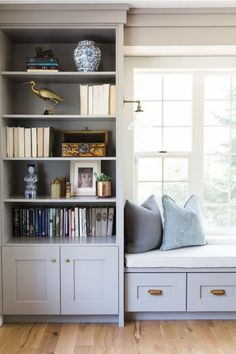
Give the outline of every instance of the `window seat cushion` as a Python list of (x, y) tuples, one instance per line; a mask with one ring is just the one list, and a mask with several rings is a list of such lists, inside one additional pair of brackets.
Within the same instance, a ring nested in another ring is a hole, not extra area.
[(224, 237), (214, 237), (212, 236), (207, 238), (208, 244), (204, 246), (187, 247), (163, 252), (158, 249), (147, 252), (136, 254), (125, 254), (126, 267), (139, 268), (149, 268), (158, 267), (169, 268), (173, 267), (192, 268), (227, 268), (236, 267), (236, 237), (232, 237), (228, 236)]

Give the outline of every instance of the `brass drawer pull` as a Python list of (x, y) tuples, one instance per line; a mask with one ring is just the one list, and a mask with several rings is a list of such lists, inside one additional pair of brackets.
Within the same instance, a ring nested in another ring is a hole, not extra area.
[(213, 295), (220, 296), (225, 295), (225, 290), (223, 289), (215, 289), (211, 290), (211, 292)]
[(156, 296), (164, 294), (163, 293), (163, 291), (161, 290), (152, 289), (148, 290), (148, 293), (151, 295), (155, 295)]
[(53, 258), (52, 257), (51, 262), (55, 263), (57, 261), (55, 260), (57, 259)]
[(67, 258), (65, 261), (68, 263), (70, 262), (70, 259)]

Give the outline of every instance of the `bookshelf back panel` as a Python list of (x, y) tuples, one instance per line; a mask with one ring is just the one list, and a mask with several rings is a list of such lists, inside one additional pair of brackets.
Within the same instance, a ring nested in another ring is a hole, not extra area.
[[(8, 85), (8, 98), (9, 96), (11, 101), (14, 97), (14, 105), (9, 105), (3, 108), (6, 108), (2, 111), (7, 114), (43, 114), (44, 110), (44, 100), (39, 98), (36, 94), (32, 93), (31, 89), (31, 85), (24, 82)], [(55, 107), (53, 103), (55, 110), (56, 114), (68, 114), (66, 115), (80, 114), (80, 82), (74, 84), (66, 84), (44, 83), (37, 84), (37, 88), (45, 88), (53, 91), (64, 99), (64, 102), (59, 102)], [(101, 83), (108, 83), (105, 79), (100, 78)], [(37, 82), (37, 79), (34, 80)]]
[[(70, 161), (57, 161), (53, 160), (51, 161), (30, 161), (35, 164), (35, 169), (38, 176), (37, 191), (37, 195), (40, 196), (50, 197), (51, 189), (51, 181), (57, 177), (65, 177), (68, 182), (70, 179)], [(7, 186), (5, 193), (4, 198), (8, 198), (16, 196), (20, 196), (24, 197), (25, 185), (24, 178), (26, 173), (27, 167), (27, 161), (4, 161), (6, 173), (3, 177), (4, 178), (3, 183)], [(101, 171), (108, 174), (112, 177), (112, 191), (114, 197), (116, 194), (116, 181), (115, 177), (116, 165), (115, 161), (101, 161)], [(84, 161), (89, 161), (85, 159)]]
[[(53, 117), (50, 121), (44, 121), (43, 119), (35, 120), (20, 120), (18, 119), (4, 120), (3, 126), (6, 128), (6, 126), (21, 127), (27, 128), (30, 127), (51, 127), (55, 128), (54, 133), (53, 156), (58, 157), (62, 156), (63, 131), (78, 131), (86, 129), (91, 130), (108, 130), (108, 143), (106, 156), (116, 157), (116, 139), (115, 120), (111, 120), (107, 119), (102, 121), (98, 120), (96, 122), (87, 120), (86, 121), (66, 119), (66, 116), (65, 119), (60, 121), (53, 121)], [(3, 156), (6, 156), (6, 129), (3, 129), (3, 137), (2, 141), (3, 147)]]
[[(22, 71), (26, 70), (25, 61), (26, 57), (33, 57), (36, 55), (35, 50), (36, 47), (41, 47), (44, 49), (49, 49), (53, 50), (55, 57), (59, 59), (60, 67), (60, 71), (77, 71), (74, 63), (73, 54), (74, 50), (77, 46), (77, 42), (68, 44), (62, 43), (45, 43), (23, 44), (18, 44), (14, 45), (14, 66), (10, 69), (17, 71)], [(113, 44), (96, 43), (101, 50), (101, 61), (98, 68), (98, 71), (115, 71), (115, 45)]]

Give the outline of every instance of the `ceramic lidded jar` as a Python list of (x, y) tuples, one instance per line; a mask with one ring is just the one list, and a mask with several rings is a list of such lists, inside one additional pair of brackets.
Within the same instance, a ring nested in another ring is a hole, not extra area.
[(74, 60), (77, 70), (77, 71), (88, 72), (95, 71), (97, 70), (101, 60), (101, 51), (96, 45), (94, 41), (88, 40), (82, 40), (84, 41), (80, 41), (74, 51)]

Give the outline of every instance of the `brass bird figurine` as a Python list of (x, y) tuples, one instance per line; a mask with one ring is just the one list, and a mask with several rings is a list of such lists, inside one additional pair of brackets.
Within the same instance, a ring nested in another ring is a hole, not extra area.
[(59, 103), (64, 101), (64, 99), (53, 91), (49, 89), (44, 88), (40, 88), (36, 87), (36, 82), (32, 80), (32, 81), (26, 83), (30, 83), (31, 85), (32, 92), (42, 99), (44, 100), (44, 114), (52, 114), (54, 113), (54, 109), (50, 104), (47, 108), (47, 101), (53, 101), (55, 105)]

